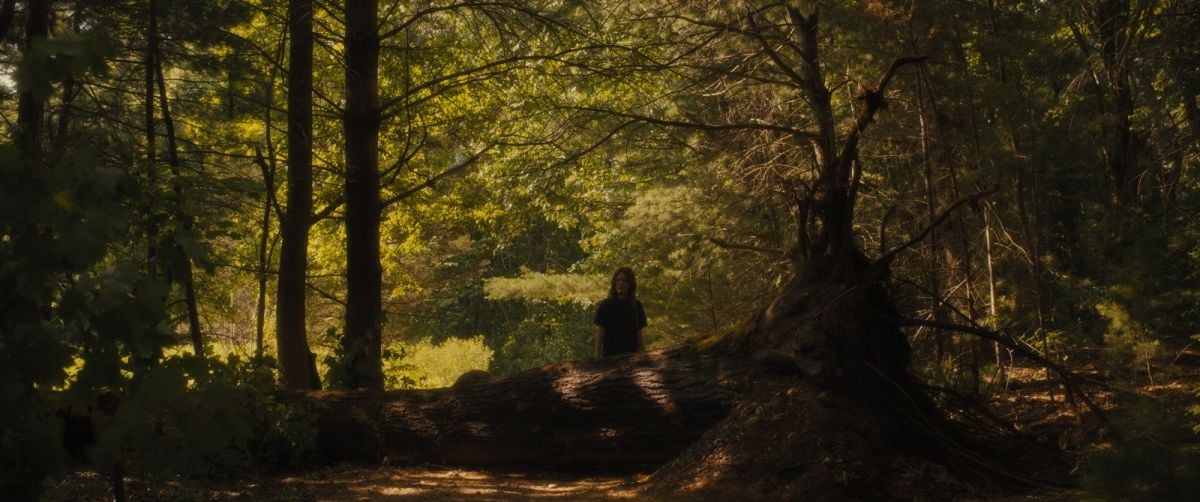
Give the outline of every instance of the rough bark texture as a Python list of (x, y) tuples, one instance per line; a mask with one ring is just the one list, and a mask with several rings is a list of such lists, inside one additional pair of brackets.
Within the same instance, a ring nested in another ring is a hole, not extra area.
[(289, 0), (289, 34), (291, 42), (289, 57), (288, 92), (288, 160), (286, 209), (281, 222), (281, 242), (276, 311), (276, 334), (282, 386), (291, 389), (319, 389), (319, 380), (311, 363), (305, 324), (306, 314), (305, 303), (308, 237), (312, 208), (312, 65), (313, 52), (312, 0)]
[(468, 374), (450, 389), (380, 392), (316, 392), (304, 396), (316, 405), (319, 448), (327, 458), (398, 462), (434, 461), (462, 465), (503, 465), (526, 464), (599, 467), (668, 461), (726, 416), (735, 397), (734, 378), (723, 371), (716, 357), (702, 354), (690, 346), (607, 359), (561, 363), (507, 377)]
[(351, 0), (346, 3), (346, 105), (344, 121), (346, 166), (345, 183), (345, 226), (346, 230), (347, 290), (344, 333), (340, 348), (341, 372), (335, 380), (343, 388), (383, 389), (381, 356), (382, 302), (381, 295), (380, 226), (382, 219), (380, 188), (378, 140), (381, 114), (378, 96), (378, 63), (380, 47), (377, 0)]

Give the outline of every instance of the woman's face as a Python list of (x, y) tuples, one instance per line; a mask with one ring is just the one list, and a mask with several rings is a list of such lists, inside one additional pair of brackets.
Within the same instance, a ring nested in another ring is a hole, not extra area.
[(627, 274), (622, 272), (617, 274), (614, 280), (613, 286), (617, 294), (623, 296), (627, 295), (630, 289), (630, 282), (628, 279)]

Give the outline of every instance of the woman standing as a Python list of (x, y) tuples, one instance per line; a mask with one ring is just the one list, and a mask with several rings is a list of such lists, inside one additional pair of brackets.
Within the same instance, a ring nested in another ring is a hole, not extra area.
[(636, 298), (636, 281), (633, 271), (627, 267), (622, 267), (615, 272), (611, 280), (609, 294), (598, 306), (594, 322), (598, 327), (595, 352), (598, 357), (606, 357), (635, 352), (644, 350), (645, 346), (642, 331), (647, 325), (646, 315), (641, 304)]

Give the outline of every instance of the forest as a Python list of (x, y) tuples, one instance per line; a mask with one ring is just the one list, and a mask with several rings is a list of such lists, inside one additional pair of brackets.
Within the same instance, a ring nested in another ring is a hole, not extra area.
[[(1155, 500), (1192, 500), (1200, 483), (1200, 28), (1200, 0), (0, 0), (0, 346), (0, 498), (7, 500)], [(646, 314), (645, 351), (598, 358), (596, 314), (626, 266)]]

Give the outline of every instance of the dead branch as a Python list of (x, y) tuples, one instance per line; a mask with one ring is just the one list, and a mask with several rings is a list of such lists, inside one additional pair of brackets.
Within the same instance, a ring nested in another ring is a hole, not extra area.
[(1089, 384), (1109, 389), (1113, 389), (1109, 384), (1081, 376), (1065, 367), (1046, 358), (1033, 349), (1022, 345), (1010, 336), (1003, 333), (982, 328), (944, 322), (905, 318), (894, 319), (898, 326), (921, 326), (974, 335), (984, 339), (998, 343), (1008, 348), (1059, 375), (1068, 392), (1079, 397), (1090, 410), (1105, 423), (1109, 424), (1107, 417), (1103, 411), (1080, 388), (1077, 384)]
[(714, 237), (708, 237), (707, 240), (717, 246), (723, 249), (743, 250), (779, 256), (783, 254), (780, 250), (760, 247), (746, 244), (733, 243)]

